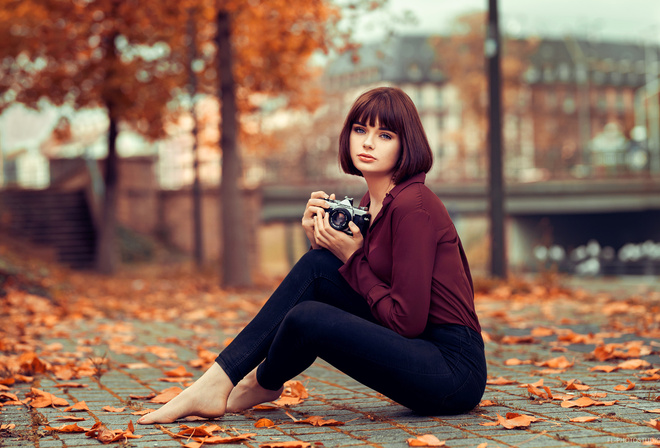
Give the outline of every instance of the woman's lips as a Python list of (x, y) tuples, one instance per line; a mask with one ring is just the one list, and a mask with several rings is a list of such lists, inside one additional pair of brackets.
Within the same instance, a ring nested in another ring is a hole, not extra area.
[(364, 154), (363, 152), (363, 154), (359, 154), (358, 157), (361, 161), (367, 162), (371, 162), (376, 160), (374, 157), (368, 154)]

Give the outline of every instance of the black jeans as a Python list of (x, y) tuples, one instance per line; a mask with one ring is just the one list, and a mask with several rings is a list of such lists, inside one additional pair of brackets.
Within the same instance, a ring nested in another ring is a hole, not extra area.
[(462, 325), (429, 325), (418, 338), (406, 338), (380, 324), (374, 319), (366, 302), (339, 274), (340, 260), (327, 250), (312, 250), (302, 257), (254, 318), (218, 356), (216, 361), (235, 385), (257, 365), (257, 381), (266, 389), (277, 390), (288, 380), (303, 372), (319, 357), (358, 381), (416, 412), (427, 414), (456, 414), (469, 411), (478, 404), (484, 392), (487, 372), (483, 341), (479, 333)]

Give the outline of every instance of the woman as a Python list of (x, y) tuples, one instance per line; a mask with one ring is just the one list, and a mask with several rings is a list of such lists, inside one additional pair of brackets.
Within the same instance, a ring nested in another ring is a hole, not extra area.
[(369, 188), (360, 205), (367, 207), (372, 218), (364, 237), (353, 221), (349, 225), (352, 235), (330, 227), (327, 200), (335, 197), (320, 191), (311, 194), (301, 222), (313, 249), (300, 259), (253, 320), (237, 336), (202, 377), (167, 404), (137, 421), (142, 424), (171, 422), (185, 416), (219, 417), (226, 412), (236, 412), (279, 398), (284, 382), (303, 372), (318, 356), (365, 385), (420, 413), (454, 414), (468, 411), (478, 404), (485, 388), (486, 366), (480, 326), (474, 307), (472, 279), (460, 239), (442, 202), (423, 183), (432, 163), (432, 154), (418, 114), (410, 98), (401, 89), (382, 87), (363, 93), (350, 110), (340, 135), (339, 158), (344, 172), (364, 177)]

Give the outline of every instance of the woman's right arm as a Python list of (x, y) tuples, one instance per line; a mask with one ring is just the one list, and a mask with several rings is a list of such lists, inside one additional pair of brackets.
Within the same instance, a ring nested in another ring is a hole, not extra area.
[(333, 199), (334, 201), (335, 195), (333, 194), (329, 195), (322, 191), (316, 191), (311, 194), (305, 209), (302, 220), (302, 226), (308, 239), (310, 242), (312, 249), (318, 249), (322, 247), (317, 242), (315, 237), (314, 218), (317, 215), (322, 218), (324, 216), (325, 210), (328, 206), (326, 199)]

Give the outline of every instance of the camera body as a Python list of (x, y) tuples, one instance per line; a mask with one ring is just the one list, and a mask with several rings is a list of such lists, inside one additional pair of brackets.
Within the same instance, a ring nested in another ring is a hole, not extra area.
[(353, 235), (348, 225), (351, 220), (358, 226), (364, 237), (369, 226), (371, 217), (366, 207), (353, 207), (353, 199), (346, 196), (342, 201), (327, 199), (329, 206), (326, 211), (329, 215), (329, 222), (331, 227), (337, 230), (343, 231), (349, 235)]

